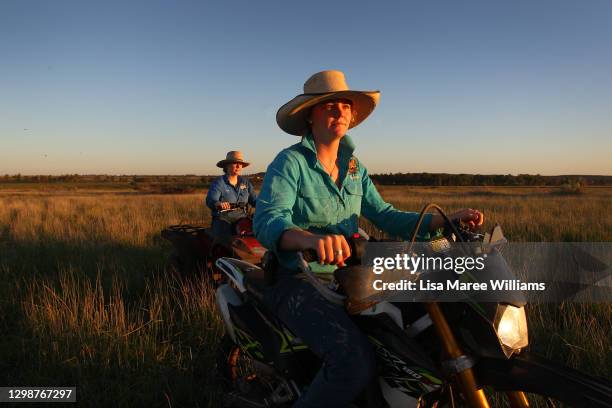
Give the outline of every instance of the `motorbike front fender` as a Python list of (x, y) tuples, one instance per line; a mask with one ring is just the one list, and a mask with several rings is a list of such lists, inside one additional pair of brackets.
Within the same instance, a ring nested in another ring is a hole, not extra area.
[(525, 352), (510, 359), (481, 358), (474, 368), (479, 386), (483, 387), (490, 386), (499, 391), (522, 391), (547, 396), (577, 407), (609, 407), (612, 400), (612, 385), (608, 380), (589, 375), (568, 367), (556, 363), (534, 354)]

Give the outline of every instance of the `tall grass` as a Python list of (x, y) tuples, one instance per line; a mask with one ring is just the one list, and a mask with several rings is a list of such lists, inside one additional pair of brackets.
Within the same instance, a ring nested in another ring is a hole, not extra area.
[(465, 208), (474, 208), (483, 210), (485, 214), (485, 229), (499, 223), (512, 242), (596, 242), (612, 240), (612, 188), (595, 188), (585, 189), (583, 196), (559, 195), (560, 189), (543, 187), (538, 188), (452, 187), (425, 188), (421, 187), (383, 187), (379, 189), (384, 197), (398, 208), (411, 211), (419, 211), (426, 203), (433, 202), (441, 205), (447, 213)]
[[(224, 330), (216, 312), (211, 288), (199, 281), (177, 282), (164, 273), (164, 265), (171, 246), (158, 235), (168, 225), (184, 222), (209, 223), (210, 215), (203, 205), (203, 193), (187, 195), (150, 195), (121, 192), (0, 192), (0, 385), (77, 385), (79, 402), (84, 406), (219, 406), (214, 371), (215, 347)], [(557, 194), (548, 189), (381, 188), (383, 196), (399, 208), (415, 211), (431, 200), (451, 211), (466, 207), (479, 208), (485, 211), (488, 226), (501, 222), (507, 236), (516, 241), (612, 241), (611, 189), (587, 189), (579, 196)], [(610, 304), (551, 304), (531, 307), (529, 315), (532, 348), (558, 361), (600, 375), (608, 375), (611, 364), (610, 335), (612, 310)]]
[(168, 246), (158, 235), (163, 227), (186, 220), (208, 222), (209, 215), (201, 206), (201, 196), (158, 196), (94, 194), (73, 196), (49, 195), (6, 195), (0, 197), (0, 325), (0, 383), (8, 385), (77, 385), (79, 402), (85, 406), (217, 406), (214, 370), (215, 345), (222, 334), (222, 325), (215, 311), (213, 291), (202, 281), (176, 282), (163, 273)]

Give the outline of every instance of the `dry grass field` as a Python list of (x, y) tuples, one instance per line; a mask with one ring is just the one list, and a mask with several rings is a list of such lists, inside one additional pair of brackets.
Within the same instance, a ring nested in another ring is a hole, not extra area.
[[(203, 204), (204, 192), (186, 195), (148, 195), (127, 191), (18, 189), (3, 187), (0, 191), (0, 385), (77, 385), (80, 406), (219, 406), (214, 373), (215, 346), (223, 333), (223, 326), (216, 314), (211, 288), (199, 282), (180, 283), (164, 275), (164, 265), (171, 246), (160, 237), (160, 231), (166, 226), (183, 222), (209, 223), (210, 216)], [(554, 188), (443, 188), (381, 187), (382, 195), (399, 208), (418, 212), (426, 202), (436, 202), (449, 211), (467, 207), (483, 209), (487, 227), (499, 222), (511, 241), (612, 241), (612, 188), (591, 188), (579, 195), (564, 195)], [(560, 362), (600, 376), (608, 376), (612, 365), (612, 304), (571, 304), (567, 303), (532, 307), (529, 311), (531, 348)]]

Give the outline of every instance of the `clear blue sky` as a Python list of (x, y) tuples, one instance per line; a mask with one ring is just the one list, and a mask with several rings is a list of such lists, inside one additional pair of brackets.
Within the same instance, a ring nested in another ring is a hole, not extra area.
[(373, 172), (432, 172), (578, 174), (612, 174), (612, 2), (607, 0), (571, 1), (403, 1), (399, 2), (321, 1), (290, 2), (250, 1), (51, 1), (1, 0), (0, 9), (0, 174), (108, 173), (113, 174), (217, 174), (214, 164), (229, 150), (240, 149), (253, 164), (249, 170), (262, 171), (281, 148), (297, 142), (297, 138), (283, 133), (274, 122), (277, 108), (300, 92), (307, 76), (323, 69), (345, 70), (349, 86), (358, 89), (381, 89), (381, 102), (371, 118), (350, 133), (357, 143), (357, 156)]

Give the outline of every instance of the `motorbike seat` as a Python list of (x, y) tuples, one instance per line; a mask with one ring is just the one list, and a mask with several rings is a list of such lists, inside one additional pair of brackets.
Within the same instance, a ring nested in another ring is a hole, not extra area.
[(257, 267), (253, 268), (250, 268), (245, 271), (244, 285), (248, 293), (254, 297), (258, 302), (263, 302), (264, 294), (267, 286), (268, 286), (265, 280), (265, 272), (262, 268)]

